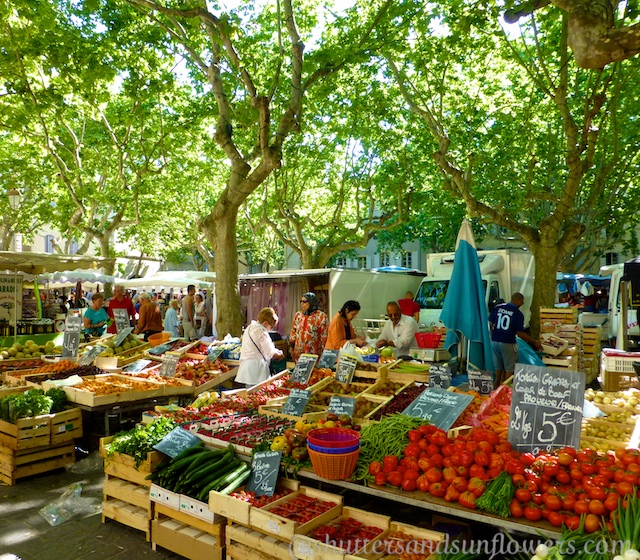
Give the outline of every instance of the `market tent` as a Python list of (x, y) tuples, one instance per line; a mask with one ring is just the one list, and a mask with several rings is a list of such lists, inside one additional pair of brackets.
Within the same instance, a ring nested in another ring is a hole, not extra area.
[(482, 370), (494, 371), (485, 294), (478, 258), (470, 222), (465, 219), (462, 224), (457, 239), (454, 265), (441, 316), (441, 320), (448, 329), (444, 345), (453, 355), (457, 353), (457, 345), (464, 335), (468, 362)]
[(115, 265), (115, 258), (96, 257), (89, 255), (72, 255), (26, 252), (20, 252), (0, 251), (0, 270), (9, 270), (13, 272), (21, 272), (25, 273), (25, 279), (32, 280), (34, 275), (42, 274), (48, 272), (66, 271), (80, 268), (85, 269), (96, 268), (112, 269)]
[(116, 276), (105, 274), (103, 269), (76, 269), (76, 270), (45, 273), (38, 276), (38, 278), (54, 283), (75, 283), (79, 282), (86, 283), (116, 283), (122, 280)]
[(197, 289), (201, 289), (212, 290), (215, 283), (202, 280), (198, 280), (193, 278), (177, 277), (171, 278), (155, 275), (149, 277), (124, 280), (117, 282), (127, 288), (186, 288), (191, 284), (195, 285)]

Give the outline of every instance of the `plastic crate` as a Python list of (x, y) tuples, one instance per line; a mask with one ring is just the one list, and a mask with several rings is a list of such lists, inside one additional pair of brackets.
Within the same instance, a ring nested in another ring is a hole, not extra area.
[(640, 352), (630, 352), (626, 353), (621, 351), (604, 350), (602, 353), (602, 369), (611, 372), (618, 372), (634, 374), (635, 372), (633, 362), (636, 362), (640, 361)]
[(415, 334), (415, 338), (419, 348), (438, 348), (442, 336), (440, 333), (428, 332), (419, 332)]

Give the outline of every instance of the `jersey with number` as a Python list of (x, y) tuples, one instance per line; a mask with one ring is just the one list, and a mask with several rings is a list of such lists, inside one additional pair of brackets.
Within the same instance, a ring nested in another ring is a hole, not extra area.
[(497, 305), (492, 311), (489, 318), (489, 322), (493, 324), (493, 329), (491, 335), (492, 341), (506, 343), (516, 343), (516, 333), (524, 330), (524, 316), (517, 306), (511, 303)]

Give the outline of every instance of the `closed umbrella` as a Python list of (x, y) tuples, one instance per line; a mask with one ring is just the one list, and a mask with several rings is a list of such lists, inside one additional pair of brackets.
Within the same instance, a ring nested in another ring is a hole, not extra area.
[(491, 347), (491, 339), (488, 322), (488, 312), (478, 256), (470, 223), (466, 218), (462, 223), (457, 239), (453, 270), (445, 298), (441, 315), (441, 320), (448, 330), (444, 345), (453, 355), (457, 354), (457, 343), (464, 338), (468, 362), (482, 370), (494, 371)]

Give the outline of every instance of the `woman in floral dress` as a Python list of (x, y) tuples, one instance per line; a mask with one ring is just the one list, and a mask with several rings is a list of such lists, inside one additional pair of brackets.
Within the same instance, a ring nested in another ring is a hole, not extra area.
[(293, 319), (289, 343), (292, 357), (294, 361), (297, 361), (301, 354), (306, 353), (321, 355), (327, 339), (329, 321), (326, 314), (318, 309), (317, 296), (312, 292), (307, 292), (301, 296), (300, 302), (301, 306), (301, 310), (297, 312)]

